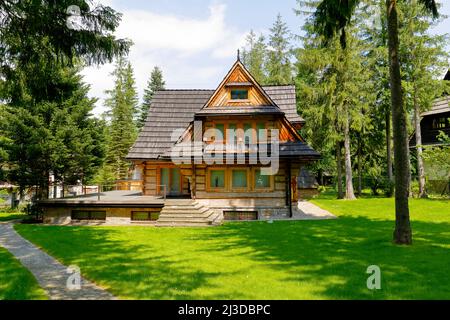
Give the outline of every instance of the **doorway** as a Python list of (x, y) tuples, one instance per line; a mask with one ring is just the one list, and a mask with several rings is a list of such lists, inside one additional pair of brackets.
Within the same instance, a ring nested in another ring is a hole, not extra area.
[(181, 173), (179, 168), (160, 168), (160, 190), (162, 194), (164, 191), (163, 186), (167, 186), (166, 187), (167, 196), (180, 196), (182, 193), (182, 183), (181, 179), (182, 179)]

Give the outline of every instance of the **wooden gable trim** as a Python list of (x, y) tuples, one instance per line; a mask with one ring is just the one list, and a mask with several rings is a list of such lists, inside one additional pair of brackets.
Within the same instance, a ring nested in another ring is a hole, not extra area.
[[(293, 125), (294, 124), (290, 123), (285, 117), (281, 120), (281, 124), (285, 126), (285, 127), (289, 132), (294, 137), (299, 141), (305, 142), (302, 136), (301, 136)], [(280, 133), (281, 135), (281, 132)]]
[[(209, 107), (211, 103), (215, 100), (217, 96), (226, 85), (229, 82), (227, 81), (235, 71), (238, 67), (242, 70), (244, 74), (250, 81), (250, 82), (256, 89), (270, 104), (270, 105), (275, 106), (279, 108), (277, 105), (256, 80), (238, 59), (235, 63), (221, 82), (213, 94), (205, 104), (202, 109)], [(247, 82), (243, 82), (243, 87), (248, 86)], [(236, 82), (231, 84), (234, 86), (237, 86)]]

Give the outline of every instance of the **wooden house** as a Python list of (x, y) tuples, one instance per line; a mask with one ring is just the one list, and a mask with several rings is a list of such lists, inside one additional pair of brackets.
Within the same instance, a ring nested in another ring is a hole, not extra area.
[(46, 223), (64, 224), (84, 221), (115, 224), (154, 223), (158, 226), (198, 226), (219, 224), (224, 220), (247, 220), (288, 218), (303, 214), (298, 207), (298, 176), (302, 167), (320, 158), (320, 154), (306, 144), (299, 132), (305, 122), (297, 113), (295, 87), (291, 85), (283, 86), (260, 86), (240, 61), (236, 61), (216, 90), (165, 90), (157, 92), (153, 97), (147, 120), (128, 156), (135, 166), (135, 173), (132, 181), (120, 181), (116, 191), (63, 199), (51, 199), (40, 202)]
[[(422, 141), (422, 145), (426, 146), (429, 145), (437, 145), (441, 143), (438, 138), (438, 136), (441, 131), (450, 137), (450, 94), (447, 94), (442, 97), (435, 100), (431, 109), (421, 114), (421, 124), (420, 122), (421, 129)], [(413, 133), (410, 140), (410, 147), (412, 148), (416, 146), (415, 134)], [(450, 70), (445, 76), (444, 80), (450, 81)]]
[[(254, 219), (284, 217), (292, 216), (297, 207), (298, 196), (297, 181), (301, 167), (318, 159), (321, 155), (307, 145), (299, 133), (304, 121), (297, 113), (295, 87), (291, 85), (285, 86), (260, 86), (242, 64), (238, 59), (216, 90), (166, 90), (158, 92), (153, 98), (147, 121), (128, 157), (142, 174), (144, 195), (153, 196), (165, 194), (169, 197), (188, 198), (219, 213), (226, 219)], [(269, 175), (264, 175), (261, 170), (268, 164), (251, 161), (253, 157), (264, 144), (270, 151), (272, 138), (271, 131), (277, 132), (279, 148), (277, 157), (279, 162), (277, 170)], [(203, 159), (211, 146), (225, 146), (222, 151), (214, 153), (223, 159), (227, 158), (242, 159), (231, 163), (208, 163)], [(188, 153), (184, 155), (184, 163), (173, 160), (173, 149), (183, 144), (188, 146)]]

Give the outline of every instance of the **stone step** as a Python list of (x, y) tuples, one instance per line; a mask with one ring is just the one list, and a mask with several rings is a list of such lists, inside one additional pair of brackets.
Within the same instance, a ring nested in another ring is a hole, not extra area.
[(202, 215), (207, 214), (210, 210), (206, 208), (201, 210), (190, 209), (182, 210), (164, 209), (161, 212), (161, 214), (166, 215), (166, 214), (179, 215), (191, 214), (192, 215)]
[(214, 211), (204, 206), (193, 200), (177, 199), (165, 200), (165, 204), (155, 225), (161, 227), (172, 227), (195, 226), (206, 226), (217, 225), (221, 223), (221, 216)]
[(163, 207), (163, 209), (170, 210), (182, 211), (183, 210), (192, 210), (192, 209), (196, 210), (209, 209), (201, 205), (183, 206), (169, 206), (167, 205)]
[(189, 217), (181, 216), (172, 216), (160, 215), (158, 221), (169, 221), (167, 220), (174, 221), (185, 221), (189, 220), (196, 221), (210, 221), (209, 216), (204, 216), (194, 215)]
[(156, 223), (155, 226), (158, 227), (210, 227), (213, 225), (210, 223), (170, 223), (163, 222), (165, 223)]
[(171, 206), (189, 206), (194, 205), (196, 204), (195, 200), (183, 200), (185, 199), (180, 200), (176, 199), (178, 200), (166, 200), (164, 201), (164, 205)]
[(180, 218), (178, 219), (185, 218), (202, 218), (207, 219), (214, 216), (214, 212), (206, 212), (208, 213), (201, 214), (197, 214), (187, 213), (183, 214), (179, 213), (180, 214), (166, 213), (160, 214), (160, 219), (163, 218)]

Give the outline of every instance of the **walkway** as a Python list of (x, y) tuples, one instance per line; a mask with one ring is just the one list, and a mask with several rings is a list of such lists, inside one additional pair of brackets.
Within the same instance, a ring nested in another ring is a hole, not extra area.
[(295, 208), (294, 215), (293, 219), (298, 220), (311, 220), (332, 219), (336, 219), (337, 217), (328, 211), (323, 209), (312, 203), (308, 201), (298, 201), (298, 208)]
[(9, 251), (34, 275), (40, 285), (47, 293), (50, 299), (55, 300), (107, 300), (116, 299), (111, 294), (85, 279), (81, 278), (81, 286), (79, 290), (69, 290), (67, 286), (67, 280), (71, 275), (68, 271), (68, 267), (63, 265), (53, 258), (19, 235), (14, 229), (12, 223), (0, 223), (0, 245)]

